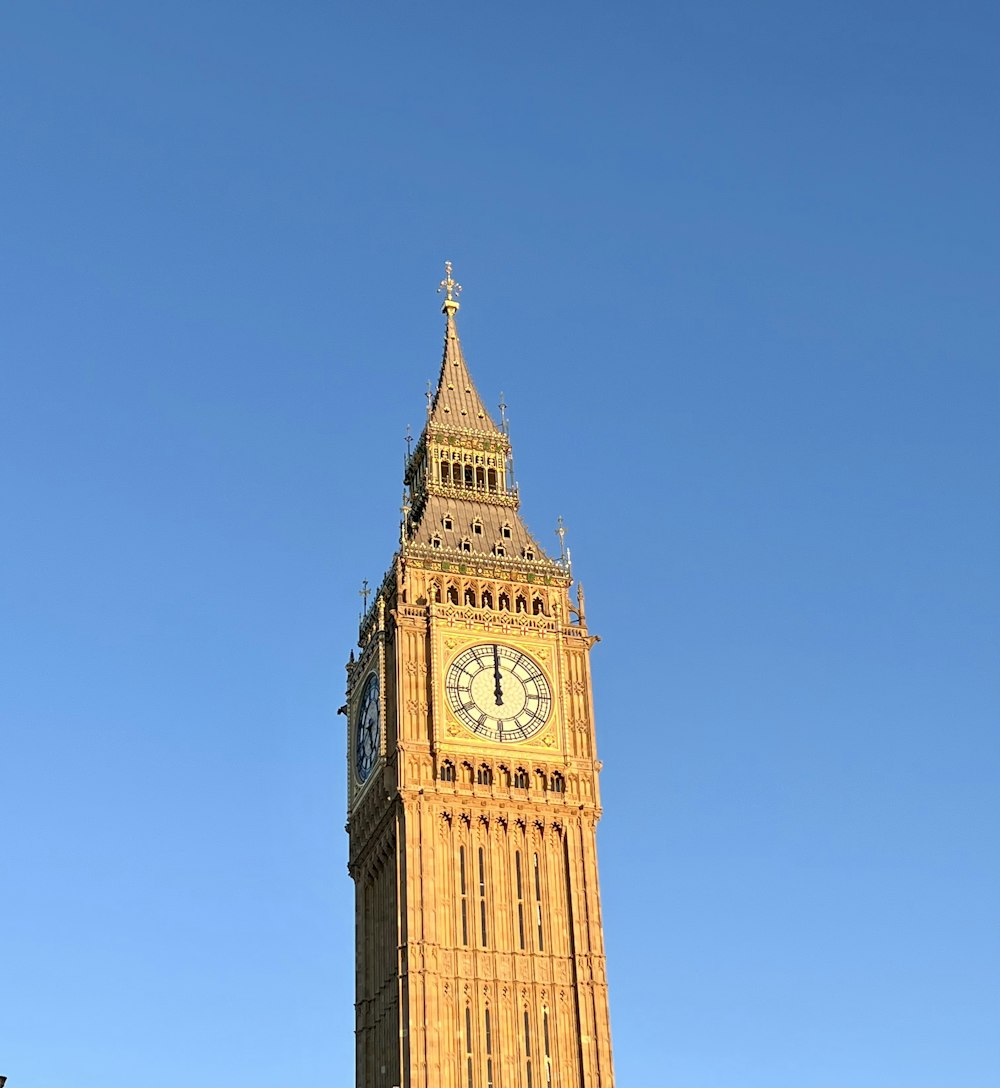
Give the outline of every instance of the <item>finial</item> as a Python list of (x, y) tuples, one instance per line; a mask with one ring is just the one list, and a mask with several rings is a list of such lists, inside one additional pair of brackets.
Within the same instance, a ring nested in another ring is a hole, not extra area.
[(363, 597), (363, 608), (361, 617), (362, 621), (368, 610), (368, 599), (372, 591), (369, 587), (368, 579), (364, 579), (362, 583), (362, 587), (359, 591), (359, 595)]
[(445, 268), (446, 276), (440, 283), (437, 293), (446, 292), (446, 297), (441, 311), (451, 317), (460, 307), (457, 297), (462, 291), (462, 286), (455, 281), (452, 276), (452, 265), (451, 261), (445, 261)]
[(427, 382), (427, 386), (425, 394), (426, 402), (426, 409), (428, 418), (430, 418), (432, 407), (433, 397), (431, 381), (428, 378)]
[(410, 499), (408, 490), (404, 488), (402, 498), (402, 504), (400, 508), (401, 517), (400, 542), (404, 544), (408, 536), (409, 522), (409, 517), (411, 509)]
[(561, 559), (565, 562), (567, 558), (567, 550), (565, 544), (566, 529), (561, 514), (557, 520), (558, 527), (555, 531), (560, 540), (560, 545)]
[(411, 455), (413, 438), (411, 425), (407, 423), (405, 439), (407, 447), (407, 461), (409, 461)]
[(505, 402), (504, 394), (501, 390), (499, 408), (501, 419), (501, 429), (506, 435), (507, 431), (507, 424), (506, 413), (507, 405)]

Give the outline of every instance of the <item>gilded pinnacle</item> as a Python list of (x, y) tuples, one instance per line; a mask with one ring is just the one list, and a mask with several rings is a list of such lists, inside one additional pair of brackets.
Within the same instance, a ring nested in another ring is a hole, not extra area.
[(451, 261), (445, 261), (445, 268), (446, 276), (440, 283), (437, 293), (446, 292), (446, 298), (442, 307), (442, 312), (451, 316), (461, 307), (456, 296), (462, 292), (462, 286), (455, 281), (452, 276), (452, 265)]

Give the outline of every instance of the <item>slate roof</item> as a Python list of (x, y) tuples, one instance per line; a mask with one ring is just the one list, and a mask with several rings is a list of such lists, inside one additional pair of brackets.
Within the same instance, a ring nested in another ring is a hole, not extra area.
[[(464, 539), (469, 539), (471, 554), (492, 557), (496, 545), (502, 545), (507, 557), (522, 558), (525, 549), (531, 550), (536, 558), (545, 558), (545, 553), (523, 524), (516, 510), (471, 498), (459, 498), (438, 494), (431, 494), (410, 539), (415, 543), (431, 546), (434, 536), (440, 537), (441, 547), (459, 550)], [(477, 519), (483, 525), (481, 534), (476, 533), (473, 526)], [(505, 525), (510, 528), (511, 536), (506, 539), (501, 533)], [(446, 516), (451, 518), (452, 528), (447, 530), (444, 526)]]
[(500, 432), (483, 404), (470, 375), (462, 350), (453, 313), (449, 312), (447, 316), (443, 357), (437, 390), (432, 403), (430, 422), (440, 425), (480, 431), (491, 434)]

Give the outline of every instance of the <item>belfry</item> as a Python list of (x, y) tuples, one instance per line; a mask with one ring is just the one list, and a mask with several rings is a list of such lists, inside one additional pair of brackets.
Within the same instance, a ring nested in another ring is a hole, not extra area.
[(445, 342), (437, 390), (428, 404), (426, 425), (407, 459), (400, 546), (360, 623), (358, 655), (347, 666), (349, 869), (356, 887), (356, 1088), (614, 1088), (595, 835), (600, 809), (589, 657), (595, 638), (587, 633), (582, 587), (574, 587), (567, 557), (549, 558), (521, 521), (506, 421), (497, 426), (483, 405), (466, 365), (456, 326), (459, 291), (448, 263), (444, 281)]

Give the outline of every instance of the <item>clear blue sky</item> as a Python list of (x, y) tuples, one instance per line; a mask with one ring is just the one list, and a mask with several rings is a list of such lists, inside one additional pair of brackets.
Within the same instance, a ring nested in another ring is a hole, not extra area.
[(0, 11), (0, 360), (0, 885), (0, 1069), (12, 1088), (344, 1088), (353, 1083), (352, 887), (346, 873), (343, 664), (355, 638), (359, 580), (380, 578), (396, 545), (405, 424), (419, 425), (443, 336), (435, 288), (446, 257), (466, 287), (459, 328), (486, 402), (506, 393), (527, 523), (547, 545), (562, 513), (599, 644), (593, 656), (603, 774), (602, 876), (619, 1088), (996, 1088), (1000, 1083), (998, 639), (998, 255), (1000, 14), (994, 2), (448, 4), (7, 2)]

